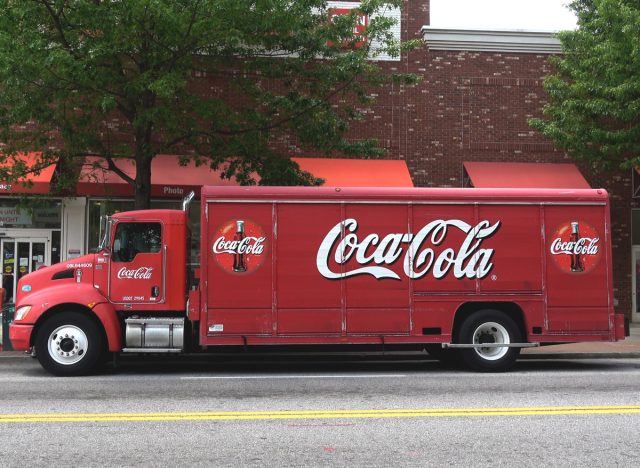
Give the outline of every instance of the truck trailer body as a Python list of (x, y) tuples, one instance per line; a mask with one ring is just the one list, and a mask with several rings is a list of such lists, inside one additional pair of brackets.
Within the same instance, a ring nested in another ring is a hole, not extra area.
[[(522, 347), (564, 342), (615, 341), (625, 337), (625, 316), (614, 312), (609, 201), (605, 190), (445, 189), (394, 189), (315, 187), (203, 187), (199, 226), (189, 226), (185, 210), (150, 210), (119, 213), (109, 217), (99, 252), (41, 269), (19, 280), (15, 320), (9, 332), (15, 349), (34, 349), (42, 365), (57, 376), (89, 373), (110, 353), (175, 353), (205, 351), (225, 346), (284, 345), (414, 345), (440, 357), (460, 357), (472, 370), (501, 371), (510, 368)], [(199, 231), (200, 248), (191, 246), (191, 229)]]

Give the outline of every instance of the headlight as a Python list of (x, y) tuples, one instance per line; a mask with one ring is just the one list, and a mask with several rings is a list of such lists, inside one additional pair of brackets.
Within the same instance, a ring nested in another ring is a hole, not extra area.
[(16, 310), (14, 317), (14, 321), (19, 321), (23, 319), (28, 313), (30, 311), (31, 307), (30, 305), (26, 305), (21, 307)]

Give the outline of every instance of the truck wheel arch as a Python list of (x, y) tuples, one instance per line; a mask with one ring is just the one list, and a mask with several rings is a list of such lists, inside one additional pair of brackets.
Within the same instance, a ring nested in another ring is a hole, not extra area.
[(511, 302), (468, 302), (463, 304), (457, 309), (454, 319), (452, 331), (452, 342), (459, 342), (459, 334), (463, 323), (474, 313), (484, 310), (493, 310), (502, 312), (509, 316), (515, 323), (519, 329), (520, 333), (524, 341), (528, 335), (525, 320), (523, 309), (517, 303)]
[(32, 346), (35, 345), (35, 338), (40, 327), (52, 316), (61, 312), (71, 311), (86, 314), (89, 318), (95, 322), (99, 330), (102, 335), (103, 341), (108, 347), (105, 351), (114, 352), (120, 351), (122, 347), (122, 331), (117, 317), (112, 307), (108, 304), (100, 304), (91, 309), (85, 306), (75, 303), (62, 303), (50, 308), (40, 316), (35, 324), (30, 340)]

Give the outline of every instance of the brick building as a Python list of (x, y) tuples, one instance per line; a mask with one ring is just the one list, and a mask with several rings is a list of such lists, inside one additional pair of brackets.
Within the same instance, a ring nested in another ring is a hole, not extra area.
[[(447, 30), (429, 27), (429, 0), (404, 1), (400, 22), (402, 40), (421, 38), (425, 46), (402, 56), (399, 60), (382, 62), (387, 70), (423, 74), (424, 80), (416, 86), (390, 86), (378, 95), (377, 101), (367, 113), (367, 120), (353, 129), (353, 138), (376, 137), (387, 151), (387, 157), (405, 160), (416, 186), (431, 187), (464, 187), (464, 162), (574, 163), (563, 152), (557, 151), (552, 143), (528, 125), (528, 119), (540, 115), (547, 98), (542, 85), (543, 79), (551, 70), (548, 57), (561, 52), (560, 42), (548, 33), (520, 31)], [(611, 197), (614, 287), (619, 312), (623, 312), (635, 321), (640, 321), (636, 300), (636, 265), (640, 265), (640, 214), (638, 199), (634, 198), (640, 179), (635, 172), (595, 173), (586, 165), (576, 164), (591, 187), (608, 189)], [(632, 224), (638, 227), (632, 239)]]
[[(572, 163), (564, 153), (555, 150), (553, 144), (528, 126), (528, 118), (540, 115), (546, 98), (542, 85), (543, 77), (550, 72), (549, 55), (560, 52), (560, 43), (548, 33), (503, 31), (447, 30), (429, 27), (429, 0), (405, 0), (402, 10), (389, 12), (400, 20), (395, 33), (403, 39), (424, 39), (424, 46), (397, 59), (385, 58), (379, 62), (385, 70), (421, 74), (425, 78), (416, 86), (391, 85), (378, 91), (377, 102), (366, 110), (364, 121), (353, 126), (350, 138), (377, 138), (387, 153), (387, 159), (406, 160), (414, 185), (424, 187), (460, 187), (465, 185), (464, 162)], [(640, 265), (640, 227), (632, 239), (632, 218), (640, 225), (640, 206), (634, 197), (636, 173), (595, 174), (586, 166), (577, 165), (591, 187), (608, 189), (612, 200), (612, 235), (614, 254), (614, 287), (619, 310), (638, 322), (640, 314), (635, 312), (636, 264)], [(99, 211), (100, 199), (79, 193), (77, 198), (61, 201), (60, 227), (63, 234), (57, 257), (61, 259), (87, 251), (94, 217)], [(295, 141), (287, 140), (275, 143), (293, 156), (310, 156), (295, 146)], [(350, 8), (357, 6), (358, 1), (329, 2), (333, 7)], [(198, 85), (206, 84), (206, 77), (198, 77)], [(60, 238), (60, 230), (53, 228), (53, 236)], [(65, 226), (81, 226), (67, 231)], [(47, 253), (44, 260), (56, 257)], [(500, 163), (494, 169), (500, 172)]]

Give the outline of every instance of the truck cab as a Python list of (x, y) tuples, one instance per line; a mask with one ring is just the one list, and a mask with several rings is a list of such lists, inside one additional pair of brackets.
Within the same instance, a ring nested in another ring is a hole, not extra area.
[(85, 373), (109, 352), (134, 351), (180, 352), (184, 345), (184, 325), (187, 296), (187, 254), (189, 242), (188, 216), (185, 210), (143, 210), (116, 214), (103, 220), (103, 235), (97, 252), (44, 268), (23, 277), (18, 284), (15, 320), (10, 329), (10, 335), (14, 348), (18, 350), (33, 349), (44, 368), (57, 375), (72, 375)]
[[(150, 210), (129, 212), (114, 215), (106, 220), (106, 230), (94, 262), (94, 287), (119, 310), (143, 313), (147, 312), (184, 310), (186, 290), (187, 246), (188, 232), (185, 212), (174, 210)], [(170, 287), (168, 287), (168, 276), (170, 276)]]

